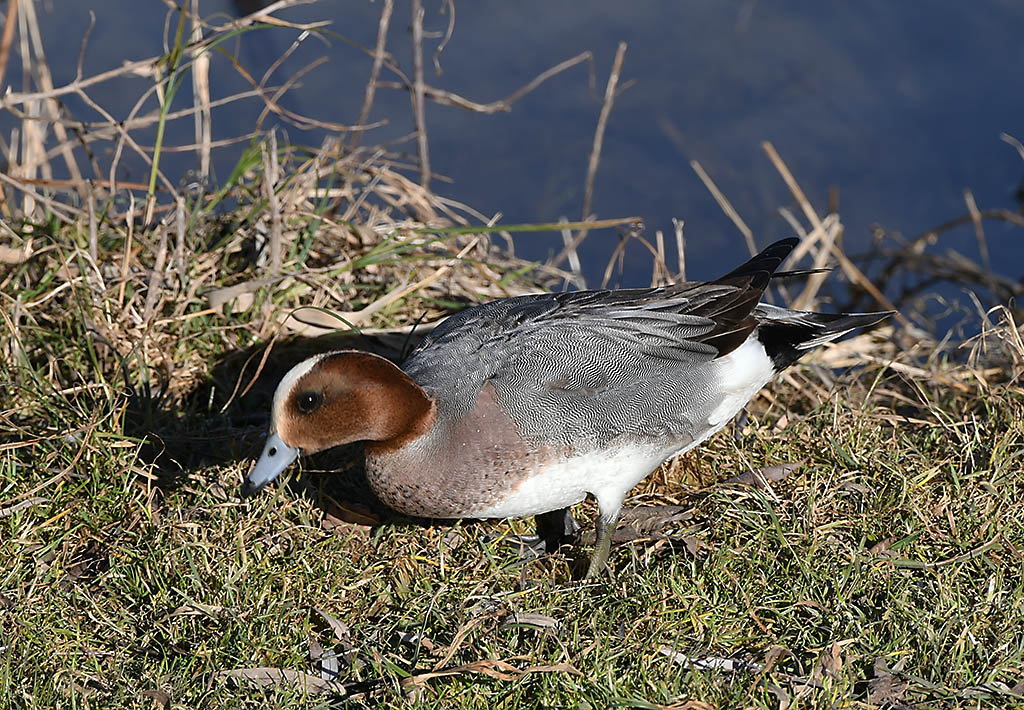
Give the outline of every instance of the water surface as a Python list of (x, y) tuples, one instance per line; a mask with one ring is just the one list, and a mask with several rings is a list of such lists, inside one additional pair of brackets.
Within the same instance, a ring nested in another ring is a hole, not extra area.
[[(753, 229), (760, 245), (791, 232), (776, 208), (794, 201), (758, 146), (771, 139), (819, 211), (824, 213), (829, 187), (837, 187), (849, 251), (867, 250), (873, 225), (911, 236), (966, 211), (962, 190), (972, 188), (980, 207), (1016, 207), (1013, 194), (1024, 173), (1022, 158), (997, 136), (1004, 131), (1024, 140), (1024, 4), (1013, 0), (907, 2), (815, 0), (780, 2), (568, 0), (481, 0), (456, 4), (455, 32), (440, 60), (444, 75), (437, 76), (428, 56), (427, 82), (483, 103), (502, 98), (551, 65), (587, 49), (594, 53), (598, 87), (592, 91), (585, 66), (574, 67), (522, 99), (506, 114), (482, 115), (436, 105), (427, 106), (432, 168), (453, 182), (434, 181), (434, 189), (511, 223), (580, 217), (585, 172), (605, 81), (619, 40), (629, 44), (621, 81), (633, 83), (617, 99), (607, 128), (593, 207), (598, 217), (643, 216), (649, 237), (659, 228), (670, 235), (672, 216), (686, 220), (688, 275), (708, 278), (746, 255), (743, 240), (689, 168), (690, 159), (699, 159)], [(73, 80), (80, 44), (93, 11), (96, 20), (83, 61), (86, 75), (160, 52), (168, 5), (158, 0), (51, 0), (38, 5), (50, 65), (57, 85)], [(276, 75), (282, 79), (319, 56), (329, 58), (283, 100), (292, 110), (331, 121), (355, 122), (369, 68), (368, 57), (344, 42), (307, 39)], [(369, 47), (374, 41), (380, 4), (357, 0), (326, 0), (283, 13), (295, 21), (331, 20), (333, 30)], [(249, 33), (227, 48), (257, 75), (295, 41), (295, 31), (279, 29)], [(372, 116), (390, 123), (366, 135), (365, 143), (393, 139), (413, 130), (407, 93), (381, 89)], [(987, 232), (994, 263), (1009, 277), (1024, 273), (1022, 230), (993, 222)], [(90, 96), (122, 118), (148, 83), (140, 79), (95, 87)], [(215, 112), (215, 139), (249, 130), (263, 106), (253, 100)], [(587, 241), (582, 255), (590, 284), (597, 283), (618, 237), (597, 232)], [(409, 69), (409, 3), (397, 1), (389, 46), (404, 68)], [(539, 259), (562, 246), (559, 235), (529, 235), (517, 240), (519, 253)], [(218, 57), (213, 68), (214, 96), (247, 88), (227, 62)], [(621, 285), (641, 285), (649, 281), (649, 261), (637, 247), (631, 250)], [(173, 179), (196, 167), (193, 153), (168, 155), (167, 168)], [(436, 2), (425, 2), (427, 30), (443, 31), (449, 19)], [(203, 16), (238, 14), (237, 5), (226, 0), (202, 0)], [(943, 242), (977, 256), (970, 228), (945, 236)], [(323, 139), (321, 132), (285, 129), (289, 140), (316, 145)], [(168, 136), (176, 143), (191, 142), (191, 121), (180, 121)], [(220, 150), (216, 170), (225, 176), (238, 151)], [(126, 163), (127, 177), (142, 178), (140, 166)], [(8, 70), (8, 81), (20, 88), (17, 67)], [(85, 107), (73, 98), (67, 103), (80, 116)]]

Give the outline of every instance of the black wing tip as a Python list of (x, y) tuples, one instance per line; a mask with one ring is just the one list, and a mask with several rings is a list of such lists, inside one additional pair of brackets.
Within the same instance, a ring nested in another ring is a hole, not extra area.
[(713, 282), (715, 284), (735, 287), (738, 291), (721, 299), (707, 315), (716, 322), (713, 330), (698, 340), (716, 348), (720, 357), (728, 354), (740, 346), (746, 340), (757, 325), (757, 321), (751, 315), (773, 276), (786, 258), (799, 243), (799, 239), (790, 237), (771, 244), (749, 260)]
[(741, 265), (715, 280), (715, 283), (725, 283), (730, 284), (740, 279), (749, 279), (752, 286), (763, 291), (767, 284), (786, 258), (800, 242), (799, 238), (789, 237), (770, 244)]

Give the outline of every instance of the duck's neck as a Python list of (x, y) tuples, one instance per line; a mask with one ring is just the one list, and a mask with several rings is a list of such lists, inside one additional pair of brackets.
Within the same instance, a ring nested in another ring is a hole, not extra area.
[(436, 402), (402, 370), (386, 359), (364, 353), (353, 353), (354, 364), (360, 373), (361, 382), (356, 396), (361, 400), (362, 410), (366, 415), (366, 452), (378, 455), (401, 449), (409, 442), (428, 433), (433, 426), (436, 418)]

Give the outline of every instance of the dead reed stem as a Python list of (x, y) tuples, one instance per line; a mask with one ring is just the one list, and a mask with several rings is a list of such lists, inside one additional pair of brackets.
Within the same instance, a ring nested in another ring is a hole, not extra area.
[(730, 219), (744, 237), (749, 252), (752, 257), (757, 253), (757, 249), (752, 231), (725, 195), (719, 189), (697, 160), (691, 160), (690, 165), (699, 178), (712, 195), (716, 202), (722, 210)]
[(357, 121), (357, 125), (353, 128), (349, 142), (349, 149), (354, 150), (358, 145), (361, 139), (363, 131), (363, 125), (369, 121), (381, 70), (386, 58), (387, 37), (394, 6), (394, 0), (384, 0), (379, 19), (377, 35), (370, 75), (364, 89), (364, 98)]
[(263, 147), (264, 185), (265, 196), (267, 200), (270, 220), (269, 240), (270, 248), (269, 273), (275, 275), (280, 272), (282, 264), (282, 227), (281, 212), (277, 189), (279, 178), (278, 149), (276, 135), (276, 131), (271, 131), (267, 142)]
[(414, 82), (411, 98), (415, 125), (420, 169), (420, 184), (425, 188), (429, 187), (431, 173), (425, 115), (423, 59), (423, 27), (424, 11), (420, 0), (411, 0), (412, 24), (412, 43), (413, 51), (412, 55)]
[(436, 74), (440, 77), (443, 73), (440, 61), (440, 56), (444, 51), (452, 37), (454, 33), (455, 23), (455, 7), (454, 0), (443, 0), (440, 11), (443, 15), (447, 10), (449, 17), (448, 24), (444, 35), (434, 52), (432, 56)]
[[(195, 142), (201, 180), (207, 181), (210, 173), (212, 121), (209, 72), (210, 68), (210, 58), (206, 51), (193, 52), (192, 74), (193, 104), (196, 109), (194, 116), (195, 126)], [(190, 12), (192, 24), (190, 36), (190, 45), (197, 46), (201, 44), (203, 36), (203, 28), (199, 12), (199, 0), (190, 0)]]
[(677, 281), (682, 282), (686, 280), (685, 238), (684, 235), (684, 221), (673, 217), (673, 221), (674, 232), (677, 250), (678, 268)]
[[(581, 220), (585, 221), (590, 218), (592, 205), (594, 184), (603, 144), (603, 139), (609, 116), (613, 106), (617, 87), (625, 55), (628, 45), (624, 42), (619, 42), (606, 87), (602, 107), (599, 117), (588, 162), (581, 215)], [(567, 258), (569, 251), (577, 249), (589, 232), (584, 229), (577, 233), (570, 244), (565, 245), (562, 250), (549, 264), (556, 267)]]
[(161, 281), (164, 276), (168, 246), (168, 228), (162, 224), (157, 227), (159, 234), (159, 243), (154, 264), (150, 274), (143, 314), (143, 322), (148, 325), (152, 320), (157, 304), (161, 297)]
[[(869, 294), (875, 301), (886, 309), (896, 312), (894, 316), (906, 329), (912, 327), (910, 321), (898, 311), (892, 303), (846, 256), (836, 245), (833, 236), (822, 251), (829, 252), (838, 260), (841, 268), (850, 280)], [(790, 171), (773, 146), (770, 141), (763, 141), (762, 148), (791, 191), (815, 231), (824, 239), (826, 233), (818, 216)], [(796, 252), (801, 251), (799, 246), (791, 258), (797, 259)]]
[[(591, 52), (585, 51), (553, 66), (539, 74), (526, 84), (502, 99), (486, 104), (473, 101), (453, 92), (435, 87), (428, 84), (424, 85), (424, 96), (436, 103), (484, 114), (491, 114), (510, 111), (514, 102), (531, 92), (549, 79), (580, 63), (589, 62), (592, 75), (593, 71), (593, 57)], [(413, 91), (413, 86), (407, 81), (378, 81), (377, 88)], [(385, 66), (400, 74), (399, 68), (385, 62)]]
[(14, 36), (14, 32), (16, 27), (18, 7), (20, 0), (9, 0), (5, 17), (2, 37), (0, 37), (0, 87), (4, 86), (4, 80)]
[(616, 93), (616, 89), (621, 72), (627, 46), (626, 42), (619, 42), (618, 47), (606, 87), (603, 103), (594, 137), (593, 145), (589, 160), (585, 184), (584, 197), (581, 213), (581, 219), (587, 220), (591, 214), (595, 178), (600, 159), (607, 122), (613, 106)]
[[(574, 277), (572, 281), (576, 288), (581, 289), (586, 289), (586, 280), (582, 273), (582, 266), (577, 252), (573, 247), (567, 256), (570, 270)], [(563, 242), (566, 247), (570, 247), (572, 243), (572, 231), (567, 228), (563, 228), (560, 232)], [(559, 223), (566, 223), (569, 221), (564, 218)]]

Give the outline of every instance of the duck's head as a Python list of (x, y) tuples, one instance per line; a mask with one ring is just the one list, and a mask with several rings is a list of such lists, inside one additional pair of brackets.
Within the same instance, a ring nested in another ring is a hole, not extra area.
[(272, 407), (270, 431), (262, 454), (242, 485), (242, 497), (254, 494), (276, 478), (299, 456), (358, 441), (380, 442), (385, 448), (397, 448), (427, 432), (433, 424), (435, 405), (422, 388), (391, 362), (378, 356), (359, 351), (340, 351), (312, 357), (296, 365), (283, 377), (276, 390)]

